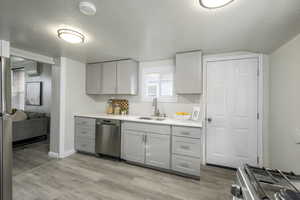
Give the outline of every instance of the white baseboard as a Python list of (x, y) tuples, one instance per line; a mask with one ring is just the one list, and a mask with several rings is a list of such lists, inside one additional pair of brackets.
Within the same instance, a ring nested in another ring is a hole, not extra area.
[(70, 156), (76, 152), (75, 150), (72, 150), (65, 152), (58, 154), (60, 153), (50, 152), (49, 151), (48, 156), (52, 158), (56, 158), (56, 159), (69, 157)]
[(58, 159), (59, 158), (59, 154), (54, 152), (49, 152), (48, 155), (49, 157)]
[(74, 149), (66, 152), (64, 152), (60, 154), (59, 158), (65, 158), (70, 156), (76, 152)]

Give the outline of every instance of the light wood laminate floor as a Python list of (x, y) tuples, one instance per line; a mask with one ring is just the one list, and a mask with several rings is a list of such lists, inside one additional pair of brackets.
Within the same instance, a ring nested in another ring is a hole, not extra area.
[[(67, 158), (60, 160), (46, 158), (42, 156), (38, 162), (31, 162), (39, 164), (31, 169), (26, 168), (22, 173), (20, 170), (20, 159), (14, 171), (13, 184), (13, 199), (16, 200), (227, 200), (232, 199), (229, 190), (233, 181), (234, 171), (212, 167), (202, 167), (202, 171), (201, 180), (195, 180), (140, 167), (127, 164), (123, 162), (118, 162), (81, 154), (75, 154)], [(32, 155), (32, 158), (39, 155)]]

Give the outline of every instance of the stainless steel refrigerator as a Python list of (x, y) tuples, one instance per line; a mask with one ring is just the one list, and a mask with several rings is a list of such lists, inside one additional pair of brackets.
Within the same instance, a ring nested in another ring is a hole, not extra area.
[(12, 131), (11, 108), (11, 74), (10, 63), (9, 59), (4, 57), (0, 57), (1, 74), (0, 79), (1, 77), (0, 84), (0, 200), (12, 200)]

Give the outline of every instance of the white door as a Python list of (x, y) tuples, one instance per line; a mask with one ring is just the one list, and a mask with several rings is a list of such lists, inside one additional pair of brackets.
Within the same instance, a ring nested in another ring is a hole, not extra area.
[(170, 137), (169, 135), (151, 134), (147, 134), (146, 145), (146, 164), (149, 165), (166, 169), (170, 169)]
[(207, 65), (207, 137), (207, 163), (237, 168), (243, 163), (247, 163), (253, 165), (257, 165), (258, 149), (258, 122), (257, 118), (258, 106), (258, 79), (257, 72), (259, 63), (257, 58), (247, 58), (249, 59), (229, 60), (208, 62)]
[(128, 131), (127, 129), (124, 133), (124, 155), (126, 160), (135, 162), (140, 163), (144, 163), (145, 161), (145, 134), (143, 133), (132, 131)]

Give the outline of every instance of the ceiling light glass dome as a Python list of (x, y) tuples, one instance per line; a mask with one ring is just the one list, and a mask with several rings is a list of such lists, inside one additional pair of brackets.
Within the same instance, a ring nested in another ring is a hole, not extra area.
[(84, 35), (76, 31), (69, 29), (58, 29), (57, 34), (58, 32), (58, 37), (63, 40), (70, 43), (75, 44), (79, 43), (83, 43), (85, 38)]

